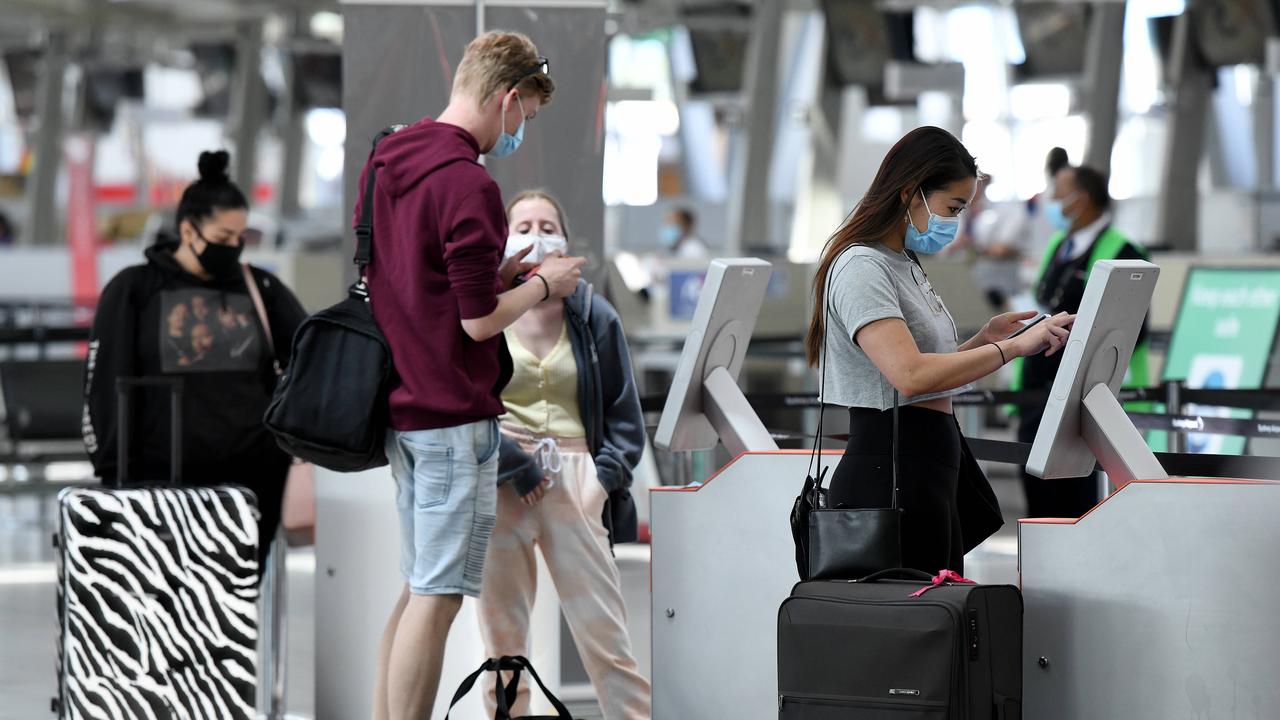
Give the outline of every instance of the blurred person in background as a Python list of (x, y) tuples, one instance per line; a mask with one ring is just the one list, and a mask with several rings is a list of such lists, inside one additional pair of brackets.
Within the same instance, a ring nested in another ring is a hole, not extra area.
[(7, 214), (0, 212), (0, 247), (9, 246), (14, 244), (16, 236), (16, 231)]
[(977, 193), (968, 210), (962, 218), (960, 231), (953, 246), (966, 245), (975, 257), (971, 273), (975, 283), (985, 292), (990, 312), (1001, 313), (1009, 311), (1009, 300), (1021, 291), (1019, 275), (1023, 238), (1021, 234), (1023, 227), (1021, 208), (1016, 206), (994, 207), (987, 195), (987, 190), (993, 181), (992, 175), (979, 178)]
[(697, 220), (693, 212), (687, 208), (678, 208), (668, 213), (661, 228), (661, 237), (663, 245), (671, 256), (680, 259), (706, 259), (710, 253), (706, 244), (696, 233)]
[(1058, 173), (1069, 166), (1069, 158), (1066, 150), (1060, 147), (1054, 147), (1047, 153), (1044, 167), (1045, 179), (1045, 189), (1026, 201), (1025, 225), (1018, 234), (1023, 238), (1024, 258), (1035, 260), (1042, 256), (1050, 239), (1059, 228), (1054, 226), (1046, 216), (1045, 207), (1054, 192), (1054, 184)]
[[(1093, 265), (1100, 260), (1147, 260), (1147, 253), (1113, 226), (1107, 176), (1096, 170), (1083, 166), (1062, 168), (1054, 176), (1053, 189), (1044, 204), (1044, 214), (1056, 229), (1042, 258), (1034, 289), (1036, 301), (1041, 311), (1049, 314), (1078, 312)], [(1080, 517), (1100, 501), (1098, 484), (1093, 476), (1070, 479), (1044, 480), (1027, 474), (1024, 468), (1023, 483), (1028, 505), (1028, 517)], [(1061, 363), (1061, 355), (1020, 358), (1013, 365), (1014, 378), (1012, 390), (1046, 390), (1051, 388)], [(1130, 362), (1124, 387), (1146, 387), (1149, 382), (1147, 328), (1145, 323)], [(1033, 442), (1045, 409), (1043, 404), (1021, 408), (1018, 436), (1020, 442)]]
[[(247, 227), (248, 199), (229, 177), (227, 152), (202, 152), (199, 161), (200, 178), (183, 192), (176, 213), (176, 234), (162, 231), (145, 253), (147, 263), (123, 269), (105, 287), (94, 317), (85, 375), (84, 440), (97, 475), (110, 483), (117, 474), (117, 377), (170, 376), (183, 378), (182, 483), (194, 486), (238, 484), (255, 492), (259, 511), (259, 561), (265, 560), (279, 523), (282, 493), (292, 459), (280, 449), (261, 421), (276, 384), (275, 363), (287, 367), (293, 333), (307, 314), (295, 296), (272, 272), (249, 266), (263, 300), (275, 348), (274, 356), (251, 299), (240, 260), (246, 238), (256, 232)], [(168, 478), (170, 450), (168, 390), (144, 387), (134, 406), (132, 433), (138, 452), (131, 457), (131, 483), (153, 483)], [(216, 313), (233, 316), (245, 326), (229, 334), (215, 320)]]
[[(504, 330), (515, 369), (503, 394), (497, 518), (490, 545), (478, 607), (482, 632), (489, 657), (530, 655), (530, 620), (537, 588), (537, 547), (553, 580), (560, 603), (606, 720), (647, 720), (650, 716), (650, 686), (638, 670), (629, 638), (620, 578), (610, 544), (636, 540), (637, 516), (630, 490), (633, 470), (644, 450), (645, 428), (624, 331), (616, 310), (586, 282), (581, 280), (570, 298), (548, 298)], [(532, 191), (519, 194), (508, 207), (510, 233), (506, 253), (513, 256), (532, 245), (532, 263), (569, 252), (569, 232), (562, 206), (547, 193)], [(514, 714), (529, 712), (528, 684), (521, 685)], [(490, 714), (496, 707), (492, 693), (486, 695)]]

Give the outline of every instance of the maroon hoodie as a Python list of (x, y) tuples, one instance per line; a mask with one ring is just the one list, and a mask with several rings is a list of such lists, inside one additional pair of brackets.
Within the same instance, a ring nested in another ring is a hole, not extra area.
[[(373, 314), (390, 345), (397, 376), (390, 395), (391, 427), (403, 431), (451, 427), (498, 416), (505, 411), (499, 394), (508, 377), (501, 358), (506, 352), (502, 334), (483, 342), (474, 342), (463, 330), (460, 320), (484, 317), (495, 310), (500, 289), (499, 268), (508, 230), (500, 189), (478, 160), (480, 146), (470, 133), (456, 126), (425, 119), (381, 140), (371, 161), (378, 170), (374, 200), (374, 243), (368, 275)], [(362, 209), (359, 200), (354, 214), (357, 223)], [(364, 188), (365, 165), (359, 187)]]

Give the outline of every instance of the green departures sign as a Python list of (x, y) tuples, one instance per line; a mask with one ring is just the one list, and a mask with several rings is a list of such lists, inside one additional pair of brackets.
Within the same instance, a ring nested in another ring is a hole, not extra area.
[[(1164, 380), (1182, 380), (1191, 389), (1256, 389), (1262, 386), (1280, 320), (1280, 269), (1244, 269), (1192, 268), (1188, 275), (1163, 372)], [(1186, 437), (1186, 452), (1217, 454), (1240, 454), (1245, 450), (1246, 438), (1189, 433)], [(1185, 412), (1191, 415), (1248, 418), (1252, 412), (1245, 410), (1188, 405)], [(1164, 433), (1154, 433), (1150, 439), (1154, 450), (1163, 451), (1168, 446)]]

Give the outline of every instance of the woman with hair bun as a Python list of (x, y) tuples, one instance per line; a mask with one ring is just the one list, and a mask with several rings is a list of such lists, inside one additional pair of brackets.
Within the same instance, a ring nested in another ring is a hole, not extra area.
[[(202, 152), (198, 163), (200, 178), (185, 189), (177, 208), (174, 231), (162, 231), (145, 253), (146, 262), (120, 271), (106, 286), (97, 306), (85, 371), (84, 441), (97, 475), (112, 483), (118, 470), (116, 378), (142, 376), (183, 378), (182, 477), (184, 485), (243, 485), (256, 492), (259, 510), (259, 560), (265, 558), (279, 521), (282, 494), (291, 459), (278, 448), (261, 421), (274, 388), (276, 363), (287, 367), (292, 336), (306, 314), (294, 294), (269, 271), (246, 265), (261, 296), (270, 328), (270, 339), (259, 320), (239, 257), (253, 231), (247, 227), (248, 200), (228, 176), (228, 152)], [(144, 387), (134, 399), (130, 482), (155, 483), (168, 477), (170, 450), (168, 390)]]

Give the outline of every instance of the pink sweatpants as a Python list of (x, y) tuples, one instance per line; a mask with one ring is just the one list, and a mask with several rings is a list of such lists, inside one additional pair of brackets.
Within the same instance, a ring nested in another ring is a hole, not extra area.
[[(557, 439), (560, 471), (546, 474), (555, 483), (533, 509), (522, 503), (513, 485), (499, 487), (496, 522), (489, 546), (477, 610), (488, 656), (529, 655), (529, 624), (536, 593), (537, 568), (534, 547), (540, 548), (582, 660), (593, 685), (606, 720), (648, 720), (650, 716), (650, 683), (638, 672), (627, 629), (619, 574), (611, 553), (601, 515), (608, 495), (597, 479), (595, 464), (582, 439)], [(527, 452), (533, 452), (542, 438), (504, 426), (502, 431), (515, 438)], [(532, 680), (522, 677), (514, 715), (528, 712)], [(485, 699), (491, 716), (496, 705), (491, 690)]]

